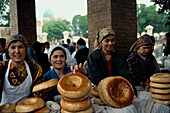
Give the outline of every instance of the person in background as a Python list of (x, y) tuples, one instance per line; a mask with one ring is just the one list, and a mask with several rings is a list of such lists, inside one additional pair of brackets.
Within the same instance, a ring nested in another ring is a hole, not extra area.
[(127, 79), (132, 85), (133, 87), (133, 82), (132, 84), (129, 68), (126, 59), (118, 53), (114, 52), (114, 48), (116, 37), (115, 33), (112, 28), (108, 27), (106, 28), (104, 28), (98, 31), (97, 36), (95, 40), (94, 47), (95, 48), (93, 52), (91, 52), (87, 58), (88, 66), (88, 72), (91, 80), (94, 85), (98, 85), (101, 80), (107, 78), (105, 77), (114, 76), (121, 76)]
[(150, 81), (150, 76), (151, 76), (156, 73), (156, 68), (153, 59), (153, 55), (151, 55), (151, 48), (153, 44), (151, 38), (148, 36), (141, 36), (131, 47), (129, 51), (130, 51), (131, 54), (128, 57), (127, 61), (129, 65), (132, 79), (136, 89), (139, 91), (139, 89), (144, 91), (145, 90), (146, 90)]
[(165, 56), (166, 56), (170, 55), (170, 32), (169, 32), (165, 34), (166, 44), (164, 42), (163, 45), (165, 47), (163, 52)]
[(50, 69), (50, 63), (48, 61), (48, 55), (43, 52), (42, 51), (42, 43), (41, 43), (37, 41), (35, 41), (32, 45), (32, 47), (31, 47), (35, 55), (35, 59), (36, 57), (35, 61), (42, 67), (43, 73), (45, 73), (49, 71)]
[(78, 52), (77, 50), (76, 54), (74, 58), (76, 59), (77, 63), (78, 64), (82, 63), (83, 65), (84, 63), (87, 59), (88, 53), (89, 55), (89, 50), (86, 46), (86, 44), (85, 39), (84, 41), (81, 37), (77, 42), (77, 48)]
[(146, 34), (142, 36), (147, 36), (152, 40), (152, 43), (150, 53), (152, 54), (150, 54), (153, 59), (153, 63), (155, 64), (155, 71), (156, 73), (160, 73), (161, 71), (160, 72), (160, 67), (154, 55), (153, 54), (155, 43), (155, 38), (153, 36), (149, 36), (150, 35)]
[(26, 41), (24, 36), (20, 34), (14, 34), (9, 40), (9, 42), (7, 46), (7, 51), (10, 57), (11, 58), (1, 62), (0, 63), (0, 97), (1, 95), (0, 101), (0, 106), (1, 106), (8, 103), (17, 103), (22, 100), (29, 97), (35, 96), (39, 96), (39, 94), (37, 93), (33, 93), (31, 92), (33, 87), (34, 86), (44, 81), (43, 75), (42, 72), (42, 68), (36, 63), (31, 59), (28, 57), (27, 52), (27, 46)]
[(50, 43), (49, 42), (45, 42), (45, 49), (44, 53), (48, 54), (49, 49), (50, 47)]
[(5, 51), (6, 39), (4, 38), (0, 38), (0, 61), (3, 61), (4, 59)]
[(45, 47), (46, 47), (45, 43), (41, 43), (41, 52), (44, 53), (45, 51)]
[(74, 58), (76, 54), (77, 50), (77, 46), (75, 42), (72, 42), (72, 44), (75, 48), (75, 50), (72, 54), (73, 59)]
[(75, 47), (71, 44), (71, 40), (68, 38), (67, 40), (68, 48), (71, 54), (75, 51)]
[[(68, 67), (66, 62), (67, 58), (67, 53), (66, 48), (60, 45), (54, 45), (49, 49), (48, 58), (49, 62), (50, 62), (53, 67), (53, 68), (46, 73), (44, 75), (44, 80), (47, 81), (55, 78), (56, 79), (60, 80), (60, 78), (64, 76), (64, 75), (73, 72), (71, 71), (75, 72), (79, 72), (86, 75), (87, 74), (87, 70), (82, 67), (82, 64), (78, 65), (74, 66), (76, 67), (70, 66)], [(59, 95), (59, 93), (57, 89), (57, 87), (55, 88), (48, 93), (48, 100), (53, 100), (55, 95)]]

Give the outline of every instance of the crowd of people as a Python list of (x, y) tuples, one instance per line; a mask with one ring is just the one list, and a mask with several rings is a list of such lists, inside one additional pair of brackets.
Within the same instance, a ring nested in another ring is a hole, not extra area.
[[(4, 38), (0, 38), (0, 90), (0, 106), (1, 106), (7, 103), (17, 103), (22, 100), (28, 97), (41, 97), (45, 100), (54, 100), (54, 96), (59, 94), (56, 87), (46, 94), (34, 93), (31, 92), (33, 87), (38, 84), (55, 78), (59, 80), (65, 75), (72, 72), (79, 72), (83, 74), (89, 78), (94, 85), (98, 85), (101, 80), (107, 77), (112, 76), (120, 76), (126, 78), (132, 85), (135, 93), (134, 98), (138, 98), (138, 94), (139, 89), (144, 90), (148, 89), (150, 80), (149, 79), (153, 74), (161, 72), (158, 64), (155, 58), (152, 54), (154, 47), (155, 42), (154, 37), (147, 35), (142, 36), (136, 40), (129, 50), (130, 54), (127, 59), (114, 50), (114, 46), (116, 41), (116, 35), (112, 28), (108, 27), (102, 29), (98, 31), (95, 41), (94, 46), (94, 50), (90, 53), (85, 41), (81, 38), (76, 42), (78, 43), (73, 42), (69, 39), (67, 40), (67, 44), (57, 45), (52, 45), (51, 48), (49, 42), (42, 43), (35, 41), (29, 48), (27, 42), (24, 36), (20, 34), (12, 35), (8, 41)], [(165, 49), (164, 51), (166, 56), (170, 54), (170, 33), (166, 33), (166, 40)]]

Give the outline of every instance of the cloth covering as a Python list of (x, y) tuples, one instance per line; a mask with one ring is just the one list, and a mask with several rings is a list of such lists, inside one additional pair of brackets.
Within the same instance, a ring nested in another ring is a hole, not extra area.
[(59, 47), (63, 49), (65, 51), (66, 55), (66, 63), (68, 67), (72, 65), (74, 66), (77, 65), (77, 62), (75, 58), (72, 58), (70, 51), (66, 48), (61, 45), (53, 45), (49, 50), (48, 55), (48, 59), (50, 63), (50, 59), (52, 51), (57, 47)]
[[(110, 106), (100, 105), (99, 105), (95, 103), (94, 104), (93, 98), (91, 99), (93, 107), (94, 107), (95, 111), (94, 113), (170, 113), (170, 108), (168, 106), (157, 103), (153, 101), (152, 100), (150, 97), (146, 96), (144, 96), (149, 98), (144, 99), (134, 99), (130, 105), (123, 108), (114, 108)], [(61, 107), (62, 106), (56, 108), (53, 106), (58, 106), (61, 99), (62, 97), (61, 95), (57, 95), (54, 97), (54, 101), (49, 101), (46, 103), (47, 107), (48, 107), (51, 109), (51, 112), (49, 113), (60, 113), (60, 110), (57, 109)], [(150, 92), (146, 92), (142, 94), (149, 95), (150, 95)], [(49, 102), (50, 104), (50, 108), (49, 106)], [(56, 104), (57, 102), (58, 104)]]
[(95, 110), (95, 113), (137, 113), (137, 111), (134, 105), (132, 104), (130, 104), (130, 105), (123, 108), (114, 108), (110, 106), (102, 106), (94, 103), (93, 98), (92, 100), (92, 104)]

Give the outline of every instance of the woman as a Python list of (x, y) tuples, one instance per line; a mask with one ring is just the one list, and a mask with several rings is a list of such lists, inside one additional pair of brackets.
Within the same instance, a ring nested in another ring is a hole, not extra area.
[(150, 76), (154, 74), (156, 71), (156, 67), (155, 67), (153, 55), (149, 55), (151, 54), (152, 40), (147, 36), (141, 36), (132, 46), (130, 49), (131, 54), (129, 55), (127, 60), (129, 65), (133, 82), (136, 88), (137, 88), (137, 86), (141, 87), (144, 90), (148, 85), (149, 80)]
[[(53, 78), (60, 80), (60, 78), (61, 78), (66, 74), (73, 72), (71, 71), (76, 72), (81, 72), (83, 74), (87, 74), (87, 72), (82, 66), (82, 64), (78, 65), (80, 66), (76, 65), (75, 67), (72, 66), (71, 68), (70, 66), (68, 67), (66, 62), (67, 58), (67, 53), (68, 53), (64, 47), (60, 45), (56, 45), (52, 46), (49, 50), (48, 57), (49, 61), (53, 67), (51, 70), (50, 70), (45, 74), (44, 75), (44, 80), (47, 81), (51, 79), (55, 79)], [(57, 89), (57, 87), (55, 88), (51, 91), (48, 94), (48, 100), (53, 100), (55, 95), (58, 95), (59, 93)]]
[(13, 35), (9, 41), (7, 48), (7, 51), (9, 55), (10, 59), (5, 61), (0, 62), (0, 89), (1, 101), (0, 106), (1, 106), (7, 103), (17, 103), (23, 99), (24, 99), (30, 96), (39, 96), (36, 94), (31, 93), (32, 89), (33, 86), (42, 82), (43, 81), (44, 81), (42, 73), (42, 68), (32, 60), (28, 58), (27, 54), (26, 56), (27, 50), (27, 44), (24, 38), (26, 38), (25, 37), (19, 34), (15, 34), (17, 35)]
[(115, 39), (115, 35), (114, 31), (110, 28), (103, 28), (103, 29), (98, 31), (98, 34), (96, 38), (95, 43), (94, 45), (96, 49), (91, 53), (89, 55), (87, 59), (88, 65), (88, 69), (90, 77), (92, 82), (96, 85), (103, 79), (110, 76), (121, 76), (129, 80), (130, 82), (130, 73), (128, 65), (126, 60), (119, 54), (115, 52), (114, 51)]

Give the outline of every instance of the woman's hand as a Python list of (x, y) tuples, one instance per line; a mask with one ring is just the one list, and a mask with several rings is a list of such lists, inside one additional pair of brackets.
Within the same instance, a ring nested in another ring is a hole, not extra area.
[(80, 65), (71, 66), (71, 72), (72, 70), (74, 74), (75, 73), (78, 72), (83, 74), (86, 75), (87, 75), (87, 71), (82, 65), (82, 63), (78, 64)]

